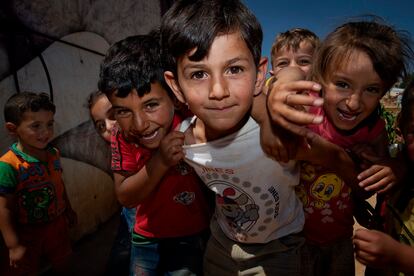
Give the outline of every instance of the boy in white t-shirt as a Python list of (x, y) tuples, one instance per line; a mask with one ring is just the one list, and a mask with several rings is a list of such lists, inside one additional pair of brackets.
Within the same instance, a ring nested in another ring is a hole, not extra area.
[[(240, 1), (201, 0), (199, 1), (177, 1), (164, 16), (161, 28), (161, 37), (166, 60), (165, 79), (179, 100), (186, 103), (195, 116), (192, 120), (184, 121), (180, 130), (185, 130), (186, 138), (186, 160), (191, 164), (208, 187), (216, 193), (216, 214), (211, 223), (212, 236), (208, 243), (204, 261), (204, 274), (209, 275), (234, 275), (238, 273), (244, 273), (278, 275), (300, 275), (300, 258), (299, 251), (304, 239), (300, 235), (304, 220), (302, 206), (295, 194), (294, 187), (299, 181), (299, 170), (294, 161), (283, 164), (266, 157), (260, 146), (260, 128), (250, 117), (254, 96), (260, 94), (265, 80), (267, 59), (261, 57), (262, 30), (256, 18)], [(316, 150), (325, 150), (322, 140), (315, 138), (312, 144), (312, 153), (304, 146), (297, 158), (312, 158), (319, 157), (320, 161), (329, 164), (334, 151), (317, 155)], [(342, 156), (344, 152), (338, 149), (338, 154)], [(258, 107), (255, 99), (255, 111)]]

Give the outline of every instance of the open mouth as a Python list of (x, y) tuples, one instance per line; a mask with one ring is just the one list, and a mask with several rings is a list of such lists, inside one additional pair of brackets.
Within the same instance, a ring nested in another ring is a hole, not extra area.
[(355, 121), (357, 118), (359, 114), (360, 113), (350, 113), (339, 110), (338, 111), (338, 116), (341, 120), (348, 121)]
[(141, 140), (146, 141), (154, 139), (158, 134), (158, 129), (150, 133), (146, 134), (142, 134), (140, 137)]

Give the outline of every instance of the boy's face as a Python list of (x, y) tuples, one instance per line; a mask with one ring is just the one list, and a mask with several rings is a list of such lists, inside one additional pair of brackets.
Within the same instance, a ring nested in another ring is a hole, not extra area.
[(314, 48), (308, 41), (304, 41), (300, 43), (299, 47), (296, 52), (291, 48), (283, 47), (280, 51), (276, 52), (276, 54), (273, 60), (272, 69), (270, 72), (271, 75), (276, 75), (281, 69), (290, 66), (300, 68), (304, 72), (307, 77), (309, 73), (311, 68), (313, 54), (314, 52)]
[(131, 92), (126, 98), (117, 97), (114, 92), (110, 98), (113, 108), (115, 118), (120, 126), (126, 138), (131, 142), (136, 143), (147, 148), (152, 149), (158, 148), (162, 139), (168, 134), (171, 128), (174, 114), (174, 104), (163, 87), (158, 83), (151, 84), (151, 91), (140, 98), (135, 90)]
[[(177, 63), (177, 78), (175, 79), (172, 72), (165, 72), (166, 80), (180, 101), (188, 104), (190, 110), (204, 123), (206, 139), (212, 140), (234, 132), (240, 128), (244, 118), (250, 111), (253, 100), (253, 95), (261, 91), (266, 70), (267, 60), (263, 57), (257, 69), (251, 52), (238, 32), (228, 34), (217, 36), (212, 44), (208, 55), (200, 61), (191, 61), (188, 54), (179, 59)], [(194, 48), (189, 54), (194, 54)]]
[(52, 111), (40, 110), (36, 112), (28, 111), (24, 112), (22, 118), (21, 122), (17, 127), (15, 124), (8, 122), (6, 125), (7, 129), (18, 138), (18, 142), (25, 152), (30, 153), (31, 151), (42, 150), (46, 148), (49, 142), (53, 138), (54, 132), (54, 115)]
[(110, 118), (112, 117), (112, 106), (108, 99), (105, 95), (101, 95), (98, 99), (90, 108), (90, 113), (94, 123), (95, 127), (98, 132), (107, 142), (111, 142), (111, 130), (116, 121)]

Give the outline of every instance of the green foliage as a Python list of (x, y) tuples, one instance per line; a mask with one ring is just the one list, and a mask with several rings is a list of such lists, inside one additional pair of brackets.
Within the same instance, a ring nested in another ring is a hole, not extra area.
[(395, 129), (396, 129), (396, 122), (397, 114), (392, 113), (391, 111), (387, 110), (381, 105), (380, 106), (380, 115), (386, 122), (386, 130), (388, 135), (388, 139), (390, 144), (396, 143), (398, 139)]

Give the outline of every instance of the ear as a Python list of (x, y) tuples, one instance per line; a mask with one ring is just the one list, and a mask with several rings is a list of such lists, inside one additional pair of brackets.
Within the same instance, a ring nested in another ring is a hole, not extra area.
[(6, 122), (5, 126), (10, 135), (15, 136), (17, 135), (17, 127), (14, 123), (8, 122)]
[(182, 103), (186, 103), (185, 97), (184, 96), (181, 90), (179, 85), (176, 80), (173, 73), (170, 71), (165, 71), (164, 73), (164, 77), (166, 82), (171, 89), (178, 100)]
[(264, 85), (266, 79), (267, 67), (268, 61), (267, 57), (262, 57), (260, 60), (257, 70), (256, 80), (255, 87), (255, 92), (254, 94), (256, 95), (261, 92)]

